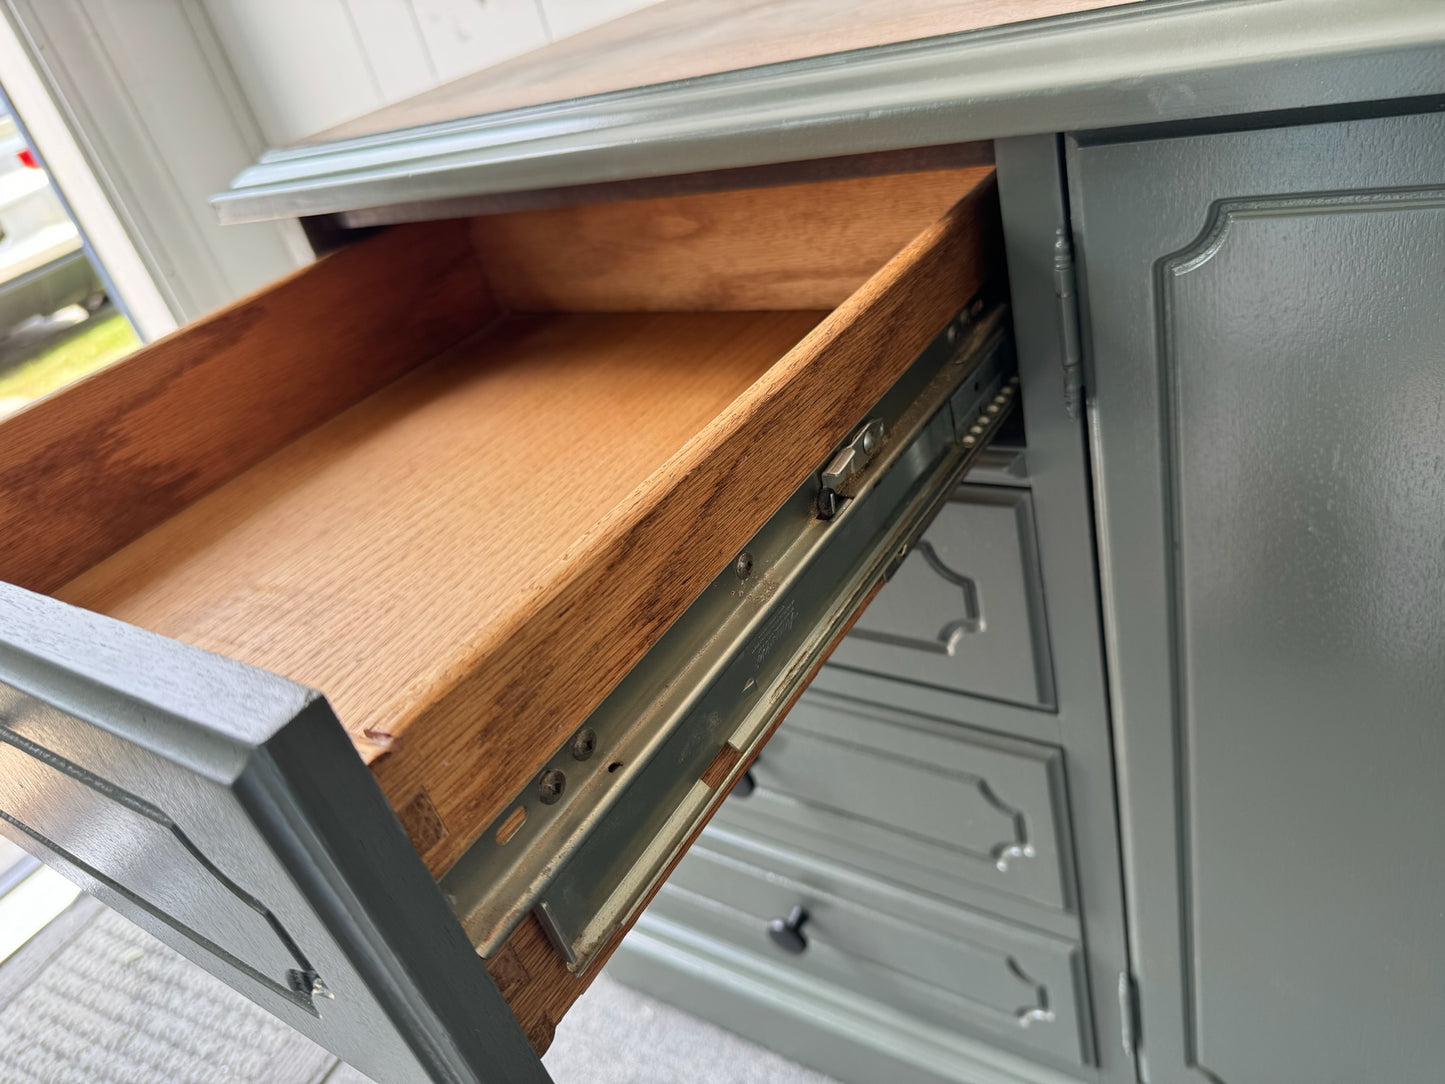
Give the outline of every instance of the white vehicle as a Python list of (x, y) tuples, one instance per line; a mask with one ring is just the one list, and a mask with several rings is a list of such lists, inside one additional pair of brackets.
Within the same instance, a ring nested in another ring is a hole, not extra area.
[(0, 114), (0, 337), (31, 316), (44, 316), (75, 303), (96, 304), (103, 296), (103, 286), (85, 252), (79, 230), (67, 212), (44, 169), (39, 166), (12, 116)]

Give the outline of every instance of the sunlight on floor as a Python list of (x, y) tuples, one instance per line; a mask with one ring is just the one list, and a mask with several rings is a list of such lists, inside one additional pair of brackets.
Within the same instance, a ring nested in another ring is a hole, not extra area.
[(63, 877), (45, 867), (40, 867), (0, 898), (0, 964), (7, 959), (78, 898), (80, 890)]

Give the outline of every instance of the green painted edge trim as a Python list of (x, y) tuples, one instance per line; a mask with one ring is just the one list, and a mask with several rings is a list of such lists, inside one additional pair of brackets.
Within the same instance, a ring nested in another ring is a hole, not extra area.
[(590, 184), (1040, 133), (1139, 125), (1445, 94), (1445, 5), (1421, 0), (1156, 0), (1150, 2), (742, 70), (324, 144), (269, 151), (212, 201), (222, 221), (236, 222), (350, 211), (402, 203)]

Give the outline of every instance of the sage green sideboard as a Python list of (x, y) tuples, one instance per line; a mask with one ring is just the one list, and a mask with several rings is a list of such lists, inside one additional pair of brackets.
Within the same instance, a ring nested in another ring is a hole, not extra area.
[[(882, 597), (815, 686), (853, 699), (804, 698), (779, 742), (813, 744), (816, 763), (845, 764), (857, 715), (900, 731), (819, 791), (809, 781), (759, 770), (759, 791), (723, 814), (613, 965), (618, 973), (851, 1082), (883, 1079), (974, 1082), (1141, 1079), (1154, 1084), (1308, 1084), (1439, 1079), (1438, 1009), (1445, 999), (1445, 866), (1439, 843), (1445, 798), (1445, 214), (1445, 116), (1393, 108), (1360, 119), (1252, 118), (1238, 130), (1113, 131), (997, 144), (1026, 408), (1029, 511), (1036, 520), (1041, 612), (1017, 592), (1010, 621), (1046, 628), (1056, 699), (999, 691), (1015, 674), (988, 666), (985, 636), (974, 645), (934, 620), (949, 604), (990, 619), (987, 579), (971, 604), (942, 571), (934, 594)], [(1061, 927), (1037, 887), (978, 875), (978, 820), (941, 753), (911, 778), (890, 769), (910, 752), (906, 729), (951, 733), (971, 755), (977, 786), (1038, 833), (1033, 869), (1060, 868), (1054, 840), (1074, 841), (1080, 906)], [(744, 950), (727, 902), (747, 888), (718, 880), (744, 856), (768, 873), (763, 899), (809, 910), (821, 957), (849, 938), (833, 899), (849, 884), (857, 899), (904, 889), (913, 909), (893, 908), (895, 954), (860, 942), (852, 974), (801, 964), (770, 946), (761, 910)], [(1051, 255), (1076, 254), (1088, 460), (1067, 458), (1059, 363), (1070, 337), (1043, 309), (1063, 279), (1049, 257), (1047, 159), (1055, 145), (1066, 181), (1069, 228)], [(949, 1000), (961, 988), (910, 952), (908, 932), (951, 905), (959, 944), (983, 943), (1039, 996), (1017, 999), (1012, 1030), (991, 1016), (1004, 996), (976, 961), (966, 1007)], [(1056, 823), (989, 771), (990, 744), (1024, 740), (1057, 758)], [(1090, 804), (1112, 736), (1124, 907), (1108, 898), (1110, 803)], [(1098, 551), (1098, 611), (1063, 566), (1091, 549), (1088, 527), (1062, 528), (1090, 494)], [(1094, 649), (1089, 627), (1096, 613), (1104, 628), (1113, 728), (1099, 718), (1100, 689), (1070, 672)], [(1078, 938), (1079, 995), (1037, 962), (1059, 935)], [(932, 646), (896, 634), (909, 620), (941, 626)], [(1111, 936), (1128, 929), (1128, 961), (1115, 971)], [(831, 835), (818, 830), (818, 800), (836, 808)], [(927, 1012), (911, 1000), (921, 983), (935, 998)], [(868, 971), (883, 956), (904, 978)], [(949, 854), (939, 826), (957, 823)], [(1085, 1030), (1077, 1050), (1058, 1038)]]

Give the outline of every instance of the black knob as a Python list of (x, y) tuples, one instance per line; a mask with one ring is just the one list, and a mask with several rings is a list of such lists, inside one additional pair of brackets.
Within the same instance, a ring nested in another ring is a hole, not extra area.
[(800, 905), (796, 905), (790, 911), (786, 918), (774, 918), (769, 925), (769, 937), (781, 950), (794, 955), (803, 953), (809, 943), (801, 930), (809, 917), (808, 912)]
[(756, 789), (757, 785), (755, 777), (750, 769), (737, 780), (730, 792), (740, 798), (745, 798), (751, 795)]

